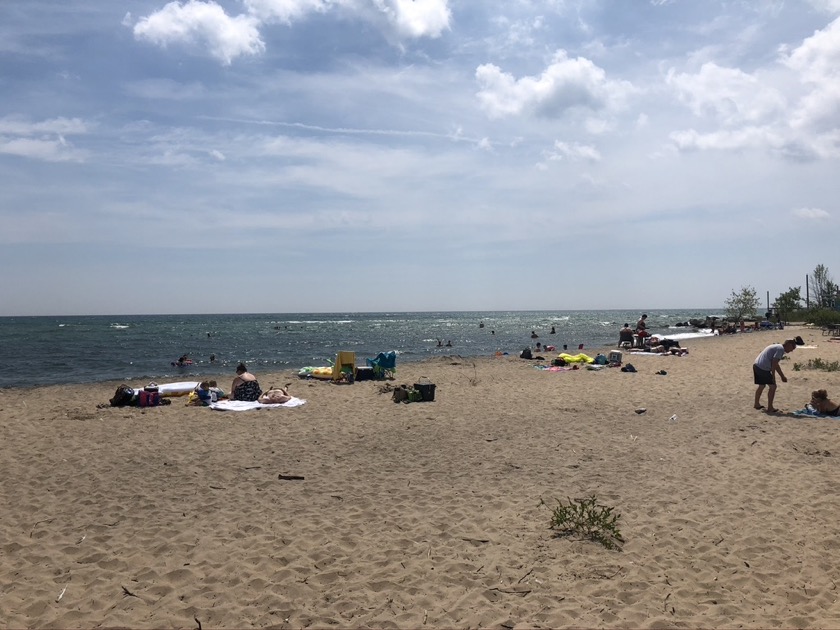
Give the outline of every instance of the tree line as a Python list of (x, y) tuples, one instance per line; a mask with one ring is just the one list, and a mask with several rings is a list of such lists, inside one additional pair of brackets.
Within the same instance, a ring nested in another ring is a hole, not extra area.
[[(791, 287), (776, 298), (771, 307), (774, 313), (782, 322), (794, 320), (819, 325), (836, 324), (840, 323), (840, 310), (837, 310), (840, 288), (834, 281), (825, 265), (819, 264), (807, 278), (807, 304), (801, 293), (801, 287)], [(756, 319), (760, 310), (761, 302), (754, 287), (746, 286), (733, 292), (725, 302), (726, 317), (736, 321)]]

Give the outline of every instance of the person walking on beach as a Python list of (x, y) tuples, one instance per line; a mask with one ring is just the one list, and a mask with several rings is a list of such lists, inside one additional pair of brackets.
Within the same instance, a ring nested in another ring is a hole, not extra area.
[(800, 337), (795, 340), (790, 339), (781, 344), (772, 344), (768, 346), (758, 355), (753, 364), (754, 382), (757, 386), (754, 404), (755, 409), (765, 409), (760, 401), (764, 388), (768, 387), (767, 405), (766, 412), (773, 413), (778, 411), (774, 406), (774, 400), (776, 389), (775, 373), (779, 375), (781, 381), (786, 383), (787, 379), (780, 367), (780, 361), (784, 354), (792, 351), (799, 345)]

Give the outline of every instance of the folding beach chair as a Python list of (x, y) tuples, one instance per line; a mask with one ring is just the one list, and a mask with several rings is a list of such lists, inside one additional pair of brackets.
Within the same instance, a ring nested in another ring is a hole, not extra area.
[(354, 383), (356, 376), (355, 352), (345, 351), (339, 351), (336, 356), (336, 360), (333, 366), (332, 382), (345, 382)]
[(391, 351), (387, 353), (382, 352), (374, 359), (367, 359), (366, 361), (369, 367), (373, 368), (373, 374), (375, 379), (391, 378), (395, 378), (396, 364), (396, 351)]

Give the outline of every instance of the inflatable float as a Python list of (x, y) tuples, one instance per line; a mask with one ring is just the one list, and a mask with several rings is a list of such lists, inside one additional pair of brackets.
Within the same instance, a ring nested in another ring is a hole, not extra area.
[[(170, 397), (185, 396), (194, 390), (199, 384), (199, 382), (190, 381), (188, 382), (178, 382), (162, 384), (157, 385), (158, 391), (162, 397)], [(133, 389), (136, 391), (142, 391), (146, 386), (142, 385)]]
[(580, 353), (576, 355), (572, 355), (565, 353), (559, 353), (558, 358), (563, 360), (567, 363), (585, 363), (589, 364), (594, 362), (593, 358), (583, 353)]
[(304, 367), (299, 370), (298, 375), (301, 378), (315, 378), (325, 380), (332, 379), (333, 373), (333, 366), (324, 366), (322, 367)]

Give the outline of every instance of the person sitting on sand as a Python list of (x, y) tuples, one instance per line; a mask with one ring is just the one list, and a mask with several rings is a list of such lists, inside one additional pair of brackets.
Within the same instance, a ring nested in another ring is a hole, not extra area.
[(632, 347), (634, 344), (634, 331), (630, 328), (629, 323), (625, 323), (623, 328), (619, 332), (619, 346), (623, 346)]
[[(209, 389), (211, 393), (211, 398), (214, 402), (221, 399), (226, 398), (226, 394), (222, 389), (217, 386), (217, 381), (213, 380), (208, 381)], [(215, 395), (215, 397), (212, 396)]]
[(257, 401), (262, 393), (262, 391), (255, 376), (248, 371), (245, 363), (239, 363), (236, 369), (237, 376), (233, 381), (231, 387), (231, 399), (243, 401)]
[(190, 395), (188, 400), (187, 405), (198, 406), (205, 406), (210, 405), (213, 401), (210, 389), (209, 381), (203, 381), (198, 384)]
[(840, 416), (840, 404), (829, 399), (826, 389), (813, 391), (810, 403), (818, 413), (835, 417)]

